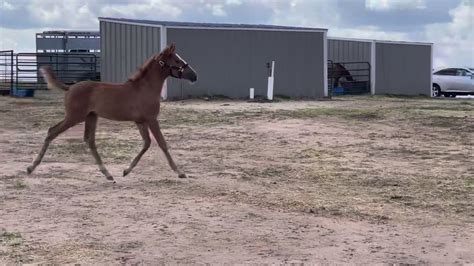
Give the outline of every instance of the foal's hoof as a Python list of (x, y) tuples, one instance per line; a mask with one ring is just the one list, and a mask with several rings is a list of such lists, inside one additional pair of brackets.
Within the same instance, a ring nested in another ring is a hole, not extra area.
[(126, 168), (123, 172), (123, 177), (127, 176), (131, 171), (127, 169)]
[(182, 173), (181, 173), (177, 176), (180, 178), (187, 178), (186, 174)]
[(106, 176), (106, 179), (112, 181), (114, 181), (115, 184), (114, 178), (111, 176)]
[(27, 166), (27, 174), (30, 174), (34, 171), (34, 167), (33, 166), (29, 166), (28, 168)]

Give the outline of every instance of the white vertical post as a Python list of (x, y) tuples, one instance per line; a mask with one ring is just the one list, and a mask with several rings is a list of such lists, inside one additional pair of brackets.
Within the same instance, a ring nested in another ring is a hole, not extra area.
[(432, 81), (433, 75), (433, 60), (434, 44), (431, 44), (430, 47), (430, 73), (429, 71), (430, 75), (430, 94), (432, 98), (433, 96), (433, 79)]
[(374, 39), (371, 43), (371, 63), (370, 61), (371, 67), (370, 75), (371, 77), (371, 85), (370, 83), (371, 90), (371, 94), (373, 95), (375, 94), (375, 90), (376, 82), (375, 84), (376, 78), (376, 42)]
[(274, 71), (275, 61), (272, 61), (271, 68), (271, 75), (272, 76), (268, 77), (267, 96), (268, 101), (269, 100), (273, 100), (273, 96), (274, 80)]
[(254, 99), (254, 88), (250, 88), (250, 99)]
[(328, 97), (329, 96), (328, 93), (328, 46), (327, 31), (324, 31), (323, 34), (323, 95), (324, 97)]
[[(161, 26), (160, 29), (160, 50), (162, 51), (166, 48), (167, 44), (167, 31), (165, 26)], [(163, 100), (166, 100), (167, 98), (167, 81), (165, 80), (164, 84), (163, 82), (163, 87), (161, 92), (161, 96)]]

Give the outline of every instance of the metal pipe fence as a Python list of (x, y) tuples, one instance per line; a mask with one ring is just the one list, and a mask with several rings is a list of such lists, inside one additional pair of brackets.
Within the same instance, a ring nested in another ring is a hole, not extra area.
[(100, 81), (100, 58), (94, 54), (88, 53), (15, 53), (12, 51), (0, 51), (0, 91), (4, 94), (14, 95), (16, 90), (37, 90), (46, 89), (46, 85), (39, 71), (40, 67), (45, 66), (51, 66), (58, 79), (67, 84), (71, 84), (85, 80), (89, 80)]

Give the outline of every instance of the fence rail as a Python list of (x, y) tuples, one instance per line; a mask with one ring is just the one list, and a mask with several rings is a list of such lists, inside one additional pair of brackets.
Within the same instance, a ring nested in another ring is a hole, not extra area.
[(369, 62), (334, 62), (328, 59), (328, 73), (329, 95), (346, 94), (353, 95), (370, 93), (371, 89), (371, 66)]
[(0, 95), (8, 95), (13, 90), (14, 76), (14, 54), (13, 50), (8, 50), (4, 51), (0, 51)]
[(94, 54), (88, 53), (15, 53), (12, 51), (0, 51), (0, 91), (4, 94), (13, 94), (18, 90), (38, 90), (46, 88), (45, 83), (39, 72), (40, 67), (45, 66), (51, 66), (58, 79), (67, 84), (75, 83), (84, 80), (100, 80), (100, 58)]

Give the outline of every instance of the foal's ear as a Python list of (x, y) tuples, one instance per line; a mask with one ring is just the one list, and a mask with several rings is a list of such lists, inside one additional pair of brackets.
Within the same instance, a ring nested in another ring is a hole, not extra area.
[(176, 47), (174, 43), (171, 43), (170, 45), (165, 48), (164, 53), (166, 55), (170, 55), (174, 53), (176, 49)]
[(175, 43), (171, 43), (169, 47), (167, 48), (169, 48), (169, 52), (172, 54), (173, 53), (175, 53), (176, 47)]

